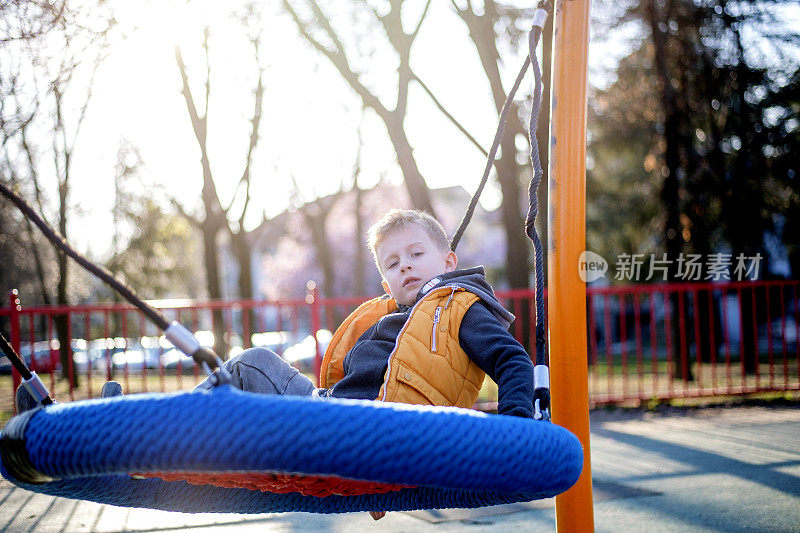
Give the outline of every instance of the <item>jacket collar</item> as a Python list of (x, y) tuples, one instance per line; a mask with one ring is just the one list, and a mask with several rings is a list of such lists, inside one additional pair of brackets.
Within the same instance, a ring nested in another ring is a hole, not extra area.
[[(461, 288), (478, 296), (490, 309), (500, 322), (508, 326), (514, 321), (515, 317), (498, 302), (491, 287), (485, 277), (485, 270), (483, 266), (478, 266), (470, 268), (454, 270), (440, 275), (432, 279), (421, 288), (417, 296), (415, 303), (421, 299), (432, 290), (444, 286)], [(407, 311), (411, 306), (400, 306), (400, 311)]]

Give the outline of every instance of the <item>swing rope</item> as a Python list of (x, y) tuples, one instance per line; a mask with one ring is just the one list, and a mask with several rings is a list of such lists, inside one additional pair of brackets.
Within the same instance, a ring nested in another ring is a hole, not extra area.
[(479, 199), (488, 180), (491, 169), (494, 164), (496, 155), (505, 130), (508, 113), (513, 104), (513, 99), (524, 77), (530, 62), (530, 57), (526, 56), (525, 60), (505, 101), (501, 109), (498, 125), (492, 146), (487, 156), (487, 160), (481, 180), (478, 187), (472, 197), (465, 213), (458, 227), (451, 240), (450, 249), (454, 251), (459, 243), (467, 226), (471, 220)]
[(549, 382), (549, 370), (546, 350), (544, 292), (544, 264), (542, 244), (534, 225), (538, 210), (538, 190), (543, 174), (536, 131), (538, 125), (542, 94), (541, 70), (536, 55), (536, 47), (549, 11), (549, 1), (545, 0), (543, 7), (538, 9), (534, 18), (534, 24), (529, 36), (529, 58), (533, 65), (534, 85), (531, 114), (528, 129), (530, 144), (530, 156), (533, 172), (529, 187), (529, 209), (526, 219), (525, 231), (534, 244), (536, 321), (535, 389), (534, 393), (535, 411), (545, 417), (549, 416), (548, 408), (550, 403)]
[(529, 209), (525, 223), (525, 233), (533, 241), (534, 251), (535, 293), (536, 312), (535, 339), (535, 410), (538, 418), (547, 416), (547, 409), (550, 403), (548, 361), (546, 349), (544, 294), (544, 263), (542, 243), (535, 228), (535, 222), (538, 212), (538, 200), (537, 193), (543, 174), (536, 131), (539, 120), (543, 90), (541, 76), (541, 69), (535, 52), (551, 7), (549, 0), (543, 0), (535, 12), (532, 28), (529, 34), (529, 51), (501, 110), (498, 127), (479, 186), (471, 199), (465, 214), (451, 241), (450, 247), (454, 252), (472, 217), (480, 196), (486, 184), (507, 123), (507, 116), (515, 95), (523, 79), (528, 67), (532, 65), (534, 84), (531, 113), (528, 125), (528, 132), (530, 144), (530, 159), (533, 171), (529, 185), (528, 196)]

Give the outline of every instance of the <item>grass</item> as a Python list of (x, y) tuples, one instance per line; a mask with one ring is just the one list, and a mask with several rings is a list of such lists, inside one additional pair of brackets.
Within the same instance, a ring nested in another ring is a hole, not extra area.
[[(714, 368), (711, 364), (691, 365), (695, 380), (685, 382), (680, 375), (669, 377), (669, 365), (664, 361), (658, 362), (655, 381), (650, 362), (643, 363), (641, 376), (635, 361), (624, 368), (618, 360), (610, 367), (602, 363), (589, 368), (589, 386), (591, 405), (603, 405), (609, 403), (629, 407), (653, 408), (659, 405), (697, 405), (717, 403), (733, 398), (741, 398), (741, 395), (723, 394), (729, 385), (728, 374), (723, 364)], [(730, 386), (751, 391), (759, 388), (787, 389), (787, 390), (748, 392), (747, 397), (772, 399), (787, 396), (797, 397), (800, 386), (796, 361), (791, 361), (784, 376), (782, 361), (777, 361), (771, 376), (768, 365), (760, 364), (758, 384), (755, 375), (747, 375), (743, 381), (739, 365), (730, 365)], [(128, 375), (118, 374), (113, 377), (121, 383), (126, 394), (149, 392), (190, 390), (203, 379), (203, 375), (179, 375), (173, 370), (160, 375), (157, 370), (148, 369), (146, 377), (132, 371)], [(90, 379), (81, 374), (79, 388), (69, 391), (68, 380), (44, 374), (41, 378), (57, 401), (66, 402), (98, 397), (100, 389), (106, 380), (105, 374), (95, 374)], [(0, 427), (4, 426), (13, 414), (12, 380), (10, 375), (0, 375)], [(477, 404), (491, 404), (497, 401), (497, 385), (487, 377), (479, 394)]]
[[(148, 370), (149, 374), (144, 378), (138, 374), (120, 375), (115, 375), (114, 379), (120, 382), (126, 394), (149, 392), (171, 392), (183, 390), (189, 390), (202, 380), (202, 376), (167, 374), (163, 376), (158, 375), (157, 370)], [(90, 380), (84, 375), (79, 376), (79, 387), (70, 392), (68, 380), (54, 375), (40, 375), (41, 379), (51, 392), (51, 396), (58, 402), (67, 402), (99, 397), (100, 391), (106, 380), (106, 375), (93, 375)], [(0, 426), (4, 426), (11, 417), (13, 413), (12, 379), (10, 375), (1, 375), (0, 380)]]
[(655, 395), (666, 394), (672, 391), (680, 393), (700, 389), (704, 391), (721, 391), (732, 389), (796, 389), (800, 383), (798, 375), (798, 365), (796, 360), (788, 360), (785, 368), (782, 361), (776, 360), (773, 366), (762, 362), (758, 367), (759, 372), (743, 375), (740, 364), (731, 364), (729, 368), (722, 364), (701, 363), (691, 362), (688, 367), (693, 379), (684, 379), (682, 366), (659, 361), (654, 375), (651, 363), (645, 361), (641, 366), (641, 372), (635, 361), (624, 366), (617, 361), (611, 366), (602, 363), (589, 367), (589, 383), (590, 395), (611, 395), (616, 396), (650, 391)]

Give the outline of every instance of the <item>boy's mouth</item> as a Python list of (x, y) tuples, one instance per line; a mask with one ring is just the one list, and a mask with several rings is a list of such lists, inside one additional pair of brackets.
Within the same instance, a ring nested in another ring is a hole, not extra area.
[(403, 282), (403, 287), (405, 287), (413, 283), (420, 281), (419, 278), (413, 277), (408, 277), (410, 278), (406, 278)]

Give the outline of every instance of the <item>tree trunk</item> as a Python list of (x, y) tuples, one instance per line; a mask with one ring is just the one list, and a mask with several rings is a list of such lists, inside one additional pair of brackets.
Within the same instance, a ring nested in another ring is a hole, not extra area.
[[(242, 230), (236, 233), (231, 232), (231, 246), (235, 257), (239, 266), (238, 285), (239, 289), (239, 298), (245, 300), (253, 300), (252, 271), (250, 257), (250, 248), (247, 237), (247, 233)], [(243, 347), (248, 349), (251, 345), (251, 337), (256, 325), (255, 321), (256, 317), (254, 310), (249, 307), (242, 310), (242, 333)], [(243, 319), (246, 315), (247, 320)]]
[(402, 117), (393, 119), (385, 121), (388, 133), (396, 151), (398, 163), (403, 173), (405, 185), (414, 208), (420, 210), (425, 211), (435, 216), (435, 211), (432, 204), (429, 189), (416, 163), (412, 149), (402, 124)]
[(332, 261), (333, 258), (327, 238), (326, 231), (326, 224), (327, 214), (323, 213), (310, 214), (304, 211), (305, 217), (310, 230), (313, 243), (316, 251), (317, 261), (322, 270), (323, 276), (321, 291), (324, 296), (330, 298), (335, 296), (335, 287), (336, 279), (335, 270)]
[[(507, 276), (511, 288), (529, 288), (529, 254), (519, 252), (530, 249), (524, 232), (524, 219), (521, 213), (521, 199), (528, 196), (522, 194), (520, 183), (520, 168), (516, 161), (517, 153), (515, 138), (517, 134), (525, 131), (519, 117), (510, 112), (505, 133), (501, 142), (501, 158), (495, 162), (495, 166), (503, 197), (501, 209), (507, 244), (506, 258)], [(499, 117), (507, 96), (502, 84), (498, 62), (500, 55), (497, 49), (496, 38), (493, 26), (498, 17), (496, 2), (485, 2), (485, 13), (477, 16), (472, 10), (471, 6), (464, 10), (458, 9), (459, 14), (467, 25), (469, 33), (478, 53), (481, 64), (489, 82), (493, 100)], [(529, 323), (527, 316), (520, 318), (526, 331), (524, 338), (528, 338), (527, 330)], [(526, 305), (522, 307), (526, 312), (530, 307)]]
[[(667, 56), (667, 46), (665, 34), (659, 27), (659, 23), (663, 17), (658, 12), (655, 0), (647, 0), (646, 15), (654, 47), (654, 56), (663, 116), (665, 148), (664, 165), (666, 172), (661, 192), (661, 198), (665, 211), (664, 236), (667, 259), (670, 263), (669, 276), (670, 281), (677, 281), (678, 258), (683, 248), (683, 237), (680, 222), (679, 178), (678, 173), (682, 171), (680, 154), (681, 138), (681, 118), (678, 111), (677, 97), (665, 60)], [(688, 380), (693, 380), (691, 365), (687, 363), (685, 376), (681, 360), (679, 295), (674, 292), (671, 296), (673, 350), (672, 359), (675, 365), (673, 375), (683, 377)]]
[[(79, 383), (77, 372), (73, 369), (69, 329), (69, 315), (57, 315), (54, 321), (59, 342), (60, 359), (62, 367), (62, 376), (69, 381), (71, 389), (77, 387)], [(57, 259), (59, 276), (57, 286), (56, 304), (64, 306), (68, 305), (68, 283), (69, 267), (68, 258), (60, 249), (57, 253)], [(59, 186), (59, 231), (63, 237), (67, 239), (67, 205), (68, 185), (67, 178), (63, 178)]]
[[(217, 301), (222, 299), (222, 295), (219, 271), (219, 261), (217, 243), (217, 236), (220, 230), (220, 225), (211, 217), (206, 217), (201, 226), (203, 236), (204, 254), (204, 260), (206, 275), (206, 284), (209, 300)], [(225, 337), (225, 326), (223, 313), (221, 309), (214, 309), (212, 313), (214, 340), (214, 350), (223, 360), (227, 360), (228, 346)]]
[(354, 241), (355, 247), (355, 255), (354, 274), (355, 282), (354, 291), (357, 296), (363, 296), (367, 294), (365, 281), (366, 275), (365, 268), (367, 260), (365, 253), (366, 250), (364, 240), (365, 231), (363, 227), (364, 223), (361, 212), (363, 201), (363, 191), (356, 182), (355, 187), (355, 205), (354, 209), (355, 223), (355, 237)]
[[(520, 199), (524, 197), (518, 178), (519, 167), (516, 162), (516, 149), (513, 135), (506, 135), (501, 143), (502, 156), (496, 163), (498, 178), (504, 200), (501, 205), (501, 213), (506, 239), (506, 275), (511, 288), (529, 288), (529, 254), (530, 244), (525, 233), (525, 226), (523, 217), (520, 211)], [(525, 299), (514, 310), (519, 330), (522, 336), (522, 344), (529, 350), (533, 349), (529, 341), (531, 333), (530, 326), (532, 309), (536, 302), (531, 302)]]
[[(313, 244), (316, 251), (317, 263), (322, 268), (323, 279), (320, 293), (328, 299), (336, 296), (336, 272), (333, 261), (333, 255), (327, 237), (327, 217), (337, 198), (333, 197), (328, 205), (323, 205), (324, 199), (320, 200), (313, 206), (304, 206), (302, 212), (310, 231)], [(344, 318), (342, 311), (338, 306), (328, 307), (323, 318), (323, 326), (333, 330), (341, 323)]]
[[(284, 9), (292, 17), (302, 37), (320, 53), (327, 58), (361, 99), (364, 107), (373, 109), (384, 123), (396, 154), (413, 207), (435, 215), (428, 188), (418, 168), (403, 125), (408, 101), (408, 87), (412, 76), (409, 64), (412, 46), (418, 30), (428, 11), (425, 9), (413, 33), (405, 33), (401, 19), (402, 1), (389, 2), (390, 11), (380, 16), (376, 9), (364, 6), (365, 10), (370, 10), (386, 33), (388, 44), (397, 52), (399, 63), (397, 70), (397, 100), (393, 110), (389, 110), (374, 93), (361, 82), (359, 74), (353, 69), (345, 51), (341, 38), (334, 29), (327, 16), (316, 1), (310, 1), (306, 7), (313, 13), (310, 21), (303, 21), (289, 0), (284, 0), (282, 4)], [(323, 40), (318, 40), (315, 34), (324, 36)]]

